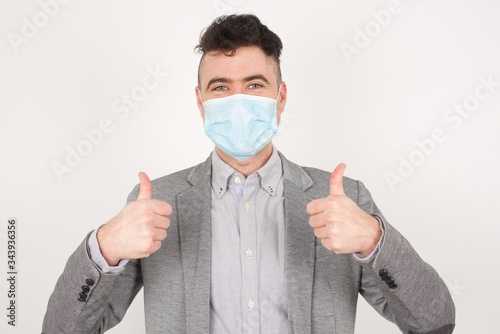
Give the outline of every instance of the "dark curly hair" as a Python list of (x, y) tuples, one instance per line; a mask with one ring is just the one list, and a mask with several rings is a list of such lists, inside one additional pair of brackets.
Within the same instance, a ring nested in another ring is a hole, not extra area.
[(280, 38), (258, 19), (255, 15), (249, 14), (234, 14), (227, 16), (221, 16), (215, 19), (210, 26), (205, 29), (201, 34), (199, 43), (195, 48), (198, 52), (204, 55), (209, 52), (214, 51), (222, 52), (228, 56), (233, 56), (238, 48), (249, 46), (256, 46), (263, 50), (264, 53), (275, 61), (277, 65), (277, 72), (278, 82), (281, 82), (280, 56), (283, 46)]

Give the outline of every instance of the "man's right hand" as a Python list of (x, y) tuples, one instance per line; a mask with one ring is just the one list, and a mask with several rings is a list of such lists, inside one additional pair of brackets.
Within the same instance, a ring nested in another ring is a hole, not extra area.
[(137, 259), (147, 257), (156, 251), (161, 247), (161, 242), (166, 238), (167, 234), (166, 230), (170, 224), (168, 217), (172, 212), (172, 207), (167, 203), (159, 200), (151, 199), (152, 191), (152, 187), (150, 179), (144, 172), (139, 172), (140, 184), (140, 190), (136, 201), (128, 203), (117, 216), (100, 228), (97, 233), (97, 238), (101, 252), (104, 258), (110, 266), (116, 266), (121, 259)]

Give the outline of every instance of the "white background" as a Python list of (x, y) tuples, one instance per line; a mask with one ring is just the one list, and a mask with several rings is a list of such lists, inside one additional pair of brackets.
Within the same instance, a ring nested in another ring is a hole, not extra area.
[[(290, 93), (282, 127), (274, 143), (290, 159), (299, 164), (331, 170), (341, 161), (347, 164), (346, 175), (364, 182), (391, 224), (404, 234), (424, 259), (434, 266), (449, 286), (457, 308), (456, 333), (492, 333), (497, 326), (499, 290), (495, 281), (498, 277), (500, 218), (499, 210), (500, 126), (500, 3), (495, 0), (458, 1), (401, 0), (389, 23), (378, 31), (372, 13), (388, 8), (389, 1), (268, 1), (260, 0), (132, 1), (69, 1), (44, 23), (40, 15), (38, 32), (15, 47), (8, 37), (21, 36), (25, 18), (31, 22), (42, 9), (36, 0), (0, 0), (0, 174), (1, 268), (6, 268), (6, 219), (18, 218), (18, 305), (17, 327), (6, 326), (7, 282), (0, 283), (1, 333), (39, 333), (48, 299), (68, 257), (89, 231), (110, 219), (121, 209), (130, 190), (138, 181), (137, 172), (144, 169), (153, 179), (205, 160), (213, 146), (204, 134), (194, 95), (199, 55), (193, 51), (200, 33), (224, 8), (231, 12), (254, 13), (283, 39), (282, 72)], [(110, 119), (114, 130), (105, 136), (79, 164), (59, 180), (53, 168), (55, 162), (66, 164), (67, 147), (76, 148), (85, 138), (83, 131), (97, 128), (102, 119)], [(170, 73), (124, 120), (112, 111), (112, 103), (141, 84), (148, 66)], [(449, 108), (473, 99), (480, 76), (497, 82), (497, 86), (460, 124), (443, 119)], [(383, 319), (360, 299), (356, 333), (398, 333), (398, 328)], [(144, 333), (142, 293), (130, 308), (123, 322), (109, 333)], [(364, 30), (368, 26), (373, 37), (348, 58), (341, 52), (341, 42), (355, 46), (356, 29)], [(387, 172), (397, 173), (402, 160), (413, 158), (414, 170), (391, 187), (386, 178)], [(416, 141), (428, 140), (435, 128), (442, 128), (446, 141), (428, 147), (428, 156), (418, 152)]]

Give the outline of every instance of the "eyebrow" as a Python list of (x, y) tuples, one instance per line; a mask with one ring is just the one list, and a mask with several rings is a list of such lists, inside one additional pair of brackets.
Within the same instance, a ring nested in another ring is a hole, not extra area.
[(245, 78), (244, 81), (245, 82), (256, 80), (258, 79), (263, 81), (267, 84), (269, 84), (269, 82), (266, 77), (260, 74), (256, 75), (255, 75)]
[[(218, 78), (214, 78), (209, 81), (206, 87), (207, 91), (211, 85), (215, 83), (230, 83), (234, 81), (230, 79), (225, 77), (220, 77)], [(260, 74), (256, 74), (258, 75), (254, 75), (244, 78), (243, 80), (244, 82), (248, 82), (253, 80), (257, 80), (258, 79), (263, 81), (267, 84), (269, 84), (269, 82), (266, 77)]]
[(207, 91), (211, 85), (215, 83), (229, 83), (233, 81), (229, 79), (224, 77), (219, 77), (221, 78), (214, 78), (209, 81), (206, 87)]

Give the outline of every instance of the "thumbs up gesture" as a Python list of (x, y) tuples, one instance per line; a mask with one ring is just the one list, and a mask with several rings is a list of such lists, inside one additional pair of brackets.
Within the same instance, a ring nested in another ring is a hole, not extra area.
[(307, 211), (311, 216), (308, 223), (314, 228), (314, 235), (321, 240), (322, 245), (327, 249), (333, 251), (338, 254), (349, 253), (361, 253), (367, 257), (374, 249), (378, 243), (382, 234), (378, 220), (358, 207), (350, 198), (345, 195), (343, 187), (343, 175), (346, 165), (342, 163), (337, 166), (333, 172), (330, 179), (330, 192), (328, 197), (314, 200), (307, 205)]
[(139, 172), (140, 184), (140, 189), (137, 200), (126, 205), (117, 216), (100, 228), (97, 233), (97, 237), (100, 249), (103, 256), (110, 266), (116, 266), (121, 259), (137, 259), (147, 257), (159, 249), (162, 241), (166, 238), (167, 234), (166, 230), (170, 224), (168, 217), (172, 213), (172, 208), (168, 203), (151, 198), (152, 194), (152, 187), (150, 179), (144, 172)]

